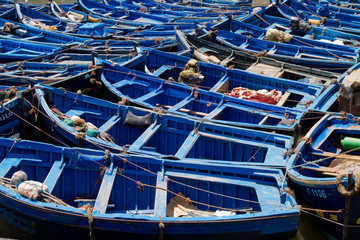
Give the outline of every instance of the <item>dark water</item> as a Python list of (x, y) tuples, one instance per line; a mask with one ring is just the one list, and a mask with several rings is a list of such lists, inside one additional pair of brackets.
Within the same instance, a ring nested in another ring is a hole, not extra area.
[[(328, 239), (314, 224), (311, 220), (311, 219), (301, 214), (300, 221), (299, 229), (296, 236), (290, 240), (314, 240), (312, 239), (321, 240), (326, 240)], [(40, 4), (45, 4), (49, 1), (47, 0), (28, 0), (27, 2), (31, 4), (37, 4), (42, 5)], [(56, 0), (57, 4), (63, 4), (72, 3), (75, 1), (71, 0)], [(25, 0), (19, 0), (19, 2), (25, 2)]]

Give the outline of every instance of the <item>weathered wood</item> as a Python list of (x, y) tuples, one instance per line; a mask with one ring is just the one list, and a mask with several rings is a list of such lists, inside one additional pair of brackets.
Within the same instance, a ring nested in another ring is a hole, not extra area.
[(257, 63), (252, 65), (246, 70), (249, 72), (266, 75), (266, 76), (270, 76), (274, 77), (278, 75), (278, 74), (283, 72), (281, 68), (279, 67), (272, 66), (265, 64), (259, 63)]
[(279, 106), (283, 106), (289, 97), (291, 93), (289, 92), (285, 92), (285, 94), (281, 97), (280, 101), (275, 105)]
[[(196, 115), (202, 117), (204, 117), (208, 114), (200, 112), (192, 111), (188, 109), (180, 108), (181, 109), (177, 109), (177, 111), (186, 113)], [(160, 106), (167, 109), (173, 108), (172, 107), (174, 106), (164, 105)]]
[(119, 115), (115, 115), (112, 117), (100, 127), (99, 126), (99, 131), (102, 132), (107, 132), (109, 130), (116, 124), (121, 120), (121, 117), (117, 116)]
[(258, 125), (262, 125), (266, 124), (267, 121), (269, 117), (267, 116), (265, 116), (258, 124)]
[(161, 172), (160, 171), (157, 175), (156, 191), (155, 196), (154, 216), (158, 216), (165, 217), (166, 215), (167, 195), (167, 181), (165, 177), (163, 177)]
[(322, 172), (325, 173), (325, 172), (328, 173), (336, 173), (340, 172), (338, 170), (334, 168), (321, 166), (318, 167), (304, 166), (300, 168), (310, 170)]
[(227, 66), (227, 64), (235, 59), (235, 57), (230, 56), (226, 58), (221, 61), (219, 65), (223, 66)]
[(303, 53), (301, 53), (294, 56), (300, 58), (304, 57), (311, 58), (316, 58), (320, 59), (329, 60), (329, 57), (324, 57), (316, 55)]
[(109, 200), (114, 182), (117, 170), (117, 166), (114, 170), (107, 168), (104, 174), (104, 175), (100, 189), (97, 196), (94, 208), (94, 213), (104, 214), (108, 205)]
[(62, 161), (55, 161), (44, 182), (44, 184), (48, 187), (49, 191), (49, 193), (52, 193), (53, 190), (64, 168), (66, 164)]
[(7, 174), (7, 172), (14, 166), (18, 166), (21, 161), (21, 159), (19, 158), (4, 158), (0, 165), (0, 176), (3, 177)]
[(339, 154), (327, 152), (319, 153), (314, 153), (314, 152), (311, 154), (324, 157), (329, 157), (337, 159), (349, 160), (357, 162), (360, 162), (360, 156), (351, 155), (347, 154)]

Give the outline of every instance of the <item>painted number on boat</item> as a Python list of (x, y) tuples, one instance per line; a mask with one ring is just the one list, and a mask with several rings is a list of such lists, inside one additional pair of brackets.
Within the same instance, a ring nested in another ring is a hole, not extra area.
[(5, 113), (1, 115), (0, 116), (0, 121), (3, 121), (9, 118), (14, 114), (10, 112), (6, 113)]
[(308, 195), (311, 195), (316, 197), (325, 198), (327, 197), (325, 191), (325, 190), (316, 189), (312, 189), (306, 188), (306, 191)]
[(15, 107), (15, 106), (17, 103), (17, 101), (11, 101), (13, 102), (9, 102), (4, 105), (5, 106), (7, 107), (5, 108), (6, 107), (2, 108), (1, 106), (0, 110), (0, 114), (5, 112), (9, 112), (8, 111), (7, 109), (11, 109), (11, 108)]

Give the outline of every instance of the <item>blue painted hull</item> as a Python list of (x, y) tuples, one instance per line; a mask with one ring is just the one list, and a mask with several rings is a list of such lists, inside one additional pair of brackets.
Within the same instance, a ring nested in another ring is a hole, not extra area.
[[(220, 161), (230, 164), (241, 165), (274, 166), (283, 168), (288, 157), (285, 152), (291, 147), (293, 138), (288, 136), (248, 129), (221, 125), (205, 121), (201, 122), (197, 120), (171, 114), (164, 114), (160, 117), (158, 113), (152, 111), (123, 106), (105, 101), (70, 93), (48, 87), (42, 86), (42, 89), (47, 89), (44, 94), (40, 89), (36, 89), (41, 111), (47, 115), (45, 119), (49, 130), (59, 139), (73, 146), (79, 146), (98, 149), (109, 149), (116, 152), (125, 150), (133, 153), (164, 157), (171, 156), (175, 158), (209, 162)], [(54, 106), (69, 117), (75, 115), (80, 116), (86, 121), (90, 121), (102, 131), (105, 131), (115, 139), (113, 143), (85, 135), (80, 142), (76, 137), (78, 132), (66, 124), (55, 115), (50, 108)], [(139, 116), (150, 114), (150, 125), (140, 126), (134, 126), (125, 122), (129, 111)], [(169, 142), (174, 142), (170, 146)]]
[[(350, 188), (354, 188), (354, 182), (350, 174), (350, 183), (347, 176), (343, 177), (338, 184), (336, 179), (339, 174), (347, 174), (354, 170), (355, 163), (351, 165), (351, 159), (358, 159), (358, 152), (342, 150), (340, 144), (341, 136), (345, 137), (348, 136), (358, 137), (360, 128), (358, 123), (358, 119), (350, 115), (343, 119), (340, 114), (328, 113), (316, 124), (313, 127), (299, 144), (289, 162), (287, 168), (287, 172), (296, 195), (297, 202), (305, 207), (303, 212), (308, 213), (312, 216), (316, 223), (323, 227), (324, 231), (336, 239), (358, 239), (360, 232), (359, 222), (360, 216), (360, 194), (356, 191), (348, 197), (340, 193), (338, 186), (339, 184), (345, 187), (349, 184)], [(358, 173), (354, 171), (354, 175)]]
[[(78, 216), (71, 214), (62, 214), (52, 210), (47, 210), (31, 207), (28, 205), (5, 196), (0, 193), (0, 218), (3, 222), (0, 227), (0, 231), (8, 232), (9, 236), (25, 239), (89, 239), (89, 231), (88, 218), (82, 214)], [(217, 222), (213, 224), (208, 222), (200, 223), (196, 223), (190, 222), (181, 224), (177, 223), (171, 224), (166, 224), (163, 235), (164, 239), (172, 239), (177, 240), (188, 239), (190, 240), (209, 239), (215, 240), (220, 239), (238, 240), (259, 239), (290, 239), (296, 235), (299, 216), (295, 214), (292, 218), (288, 216), (284, 217), (278, 216), (272, 218), (260, 219), (249, 219), (243, 222)], [(152, 223), (148, 222), (141, 223), (137, 222), (132, 222), (131, 219), (118, 219), (114, 221), (109, 221), (94, 218), (94, 232), (96, 239), (116, 239), (120, 236), (125, 239), (150, 239), (159, 240), (159, 222)], [(272, 233), (266, 234), (266, 231), (272, 231), (286, 225), (289, 229), (283, 229), (284, 233)], [(205, 231), (199, 231), (201, 227)], [(71, 222), (77, 223), (72, 226)], [(30, 228), (35, 225), (37, 228)]]
[[(322, 87), (317, 85), (292, 81), (285, 79), (265, 76), (262, 74), (253, 73), (236, 69), (228, 69), (222, 66), (210, 63), (198, 62), (199, 69), (205, 80), (198, 83), (195, 86), (211, 92), (224, 93), (229, 92), (236, 87), (243, 87), (255, 90), (266, 89), (270, 92), (276, 85), (276, 90), (282, 91), (283, 93), (288, 92), (295, 95), (290, 97), (292, 101), (287, 102), (282, 106), (302, 111), (306, 109), (304, 105), (305, 102), (313, 100), (320, 95)], [(175, 80), (177, 80), (186, 63), (191, 59), (189, 58), (169, 53), (165, 53), (151, 49), (145, 49), (141, 56), (134, 58), (123, 66), (130, 68), (146, 72), (153, 71), (151, 75), (167, 80), (171, 77)], [(181, 49), (187, 50), (188, 49), (180, 44)], [(227, 96), (226, 98), (232, 99), (235, 97)], [(187, 84), (190, 86), (194, 86), (195, 84)]]
[[(183, 84), (173, 82), (167, 85), (164, 80), (155, 77), (151, 75), (132, 70), (119, 66), (112, 66), (108, 63), (103, 63), (103, 73), (101, 79), (108, 91), (108, 96), (111, 101), (117, 102), (126, 97), (133, 104), (151, 109), (161, 106), (166, 106), (167, 111), (173, 113), (186, 117), (200, 119), (217, 123), (241, 127), (246, 127), (265, 130), (271, 129), (280, 133), (285, 133), (293, 135), (296, 128), (302, 115), (302, 111), (291, 111), (282, 107), (223, 96), (223, 94), (201, 90), (197, 90), (198, 94), (198, 100), (192, 97), (193, 92), (191, 88)], [(288, 114), (288, 118), (295, 119), (292, 123), (286, 121), (285, 114)], [(262, 121), (266, 117), (269, 121)], [(130, 80), (136, 75), (136, 79)], [(129, 75), (123, 73), (131, 73)]]
[(21, 116), (22, 114), (22, 110), (21, 99), (15, 97), (9, 101), (5, 103), (2, 103), (0, 107), (0, 137), (13, 138), (18, 138), (20, 135), (20, 119), (15, 115)]
[[(0, 185), (0, 219), (7, 224), (0, 225), (0, 230), (11, 225), (6, 231), (12, 233), (11, 237), (19, 237), (29, 239), (86, 239), (90, 234), (89, 220), (85, 210), (80, 208), (78, 198), (81, 197), (85, 201), (96, 197), (92, 212), (93, 222), (91, 233), (98, 239), (115, 239), (119, 236), (134, 239), (142, 238), (153, 239), (164, 237), (175, 239), (201, 239), (205, 238), (216, 239), (220, 237), (226, 239), (273, 239), (287, 239), (296, 233), (299, 217), (299, 211), (293, 197), (280, 191), (282, 185), (287, 186), (286, 182), (282, 182), (283, 175), (280, 170), (256, 167), (246, 167), (238, 168), (216, 164), (203, 164), (181, 160), (177, 161), (125, 154), (114, 154), (86, 149), (74, 149), (58, 147), (52, 145), (20, 140), (16, 142), (0, 138), (0, 154), (3, 159), (0, 165), (0, 176), (8, 178), (20, 167), (27, 175), (29, 180), (40, 181), (47, 185), (50, 193), (59, 200), (64, 199), (67, 204), (27, 199), (11, 188)], [(191, 196), (191, 200), (201, 211), (214, 212), (217, 208), (237, 209), (236, 214), (225, 216), (203, 216), (199, 215), (186, 217), (174, 216), (166, 211), (174, 193), (182, 192), (185, 196)], [(143, 190), (137, 188), (136, 180), (145, 184)], [(106, 172), (103, 178), (99, 166), (103, 166)], [(165, 224), (161, 232), (159, 223)], [(118, 168), (122, 169), (117, 176)], [(136, 179), (134, 183), (128, 179)], [(12, 145), (12, 152), (8, 151)]]

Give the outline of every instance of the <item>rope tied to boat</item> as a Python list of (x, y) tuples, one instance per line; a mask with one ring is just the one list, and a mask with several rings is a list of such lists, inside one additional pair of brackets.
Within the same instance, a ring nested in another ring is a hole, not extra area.
[(163, 240), (165, 238), (163, 237), (165, 225), (164, 224), (162, 221), (162, 216), (159, 216), (160, 221), (159, 224), (159, 240)]
[(154, 42), (156, 44), (163, 43), (161, 42), (165, 39), (163, 37), (159, 37), (155, 39)]
[(105, 160), (109, 159), (109, 155), (110, 151), (107, 149), (106, 148), (104, 156), (104, 160)]
[(314, 102), (314, 100), (307, 100), (309, 101), (305, 101), (305, 105), (307, 109), (310, 105), (310, 104)]
[(90, 231), (89, 236), (90, 236), (90, 240), (95, 240), (95, 236), (93, 224), (94, 224), (94, 218), (92, 214), (92, 210), (90, 205), (88, 202), (85, 206), (85, 210), (88, 218), (89, 227)]
[(266, 54), (268, 53), (266, 49), (264, 50), (262, 50), (261, 53), (254, 53), (254, 57), (258, 58), (264, 56), (268, 55)]
[(118, 105), (130, 105), (129, 99), (127, 96), (126, 98), (122, 98), (122, 100), (118, 102)]
[(23, 62), (19, 61), (18, 63), (17, 61), (17, 70), (22, 70), (22, 68)]
[(295, 121), (295, 119), (291, 118), (285, 116), (278, 124), (282, 124), (291, 126)]
[(346, 114), (348, 114), (344, 111), (340, 111), (341, 116), (341, 120), (346, 120), (347, 118)]
[(83, 141), (85, 134), (84, 132), (78, 132), (75, 136), (75, 137), (78, 141), (80, 147), (81, 146), (83, 145)]
[(75, 104), (79, 95), (82, 95), (82, 91), (80, 90), (79, 89), (76, 93), (76, 98), (74, 100), (73, 104)]
[(140, 190), (140, 192), (143, 192), (144, 190), (144, 184), (142, 183), (138, 180), (136, 183), (137, 183), (137, 188), (141, 189)]
[(199, 95), (199, 92), (195, 90), (194, 89), (193, 96), (195, 99), (198, 99)]
[[(212, 194), (216, 196), (220, 196), (241, 201), (255, 203), (261, 203), (257, 201), (222, 194), (214, 192), (204, 189), (185, 184), (169, 178), (166, 180), (183, 186), (187, 186), (194, 189)], [(6, 107), (3, 107), (7, 110), (11, 112), (20, 119), (21, 119), (26, 123), (53, 139), (53, 140), (58, 142), (67, 147), (71, 148), (71, 147), (64, 142), (61, 141), (52, 136), (48, 133), (31, 123)], [(204, 206), (211, 207), (224, 210), (237, 211), (252, 212), (256, 212), (258, 211), (233, 209), (216, 206), (201, 202), (197, 201), (191, 201)], [(124, 163), (128, 163), (154, 175), (157, 174), (150, 170), (130, 161), (125, 158), (120, 157), (117, 155), (115, 155), (124, 161)], [(123, 168), (118, 170), (118, 174), (121, 176), (134, 182), (137, 182), (137, 180), (124, 175), (125, 170)], [(155, 186), (147, 184), (143, 184), (144, 187), (159, 188)], [(274, 204), (265, 202), (263, 204), (269, 205), (280, 206), (278, 204)], [(172, 194), (179, 195), (169, 190), (164, 190)], [(126, 150), (125, 145), (123, 148), (123, 152), (126, 152)], [(75, 151), (82, 155), (82, 153), (72, 148)], [(100, 144), (98, 147), (105, 150)], [(92, 142), (86, 139), (85, 139), (87, 142)], [(40, 113), (44, 114), (43, 112), (39, 111)], [(0, 180), (4, 178), (0, 178)], [(184, 200), (186, 199), (184, 196)], [(95, 144), (97, 143), (92, 143)], [(141, 154), (144, 155), (146, 154)], [(1, 185), (1, 180), (0, 183)]]
[[(349, 173), (344, 171), (337, 175), (335, 182), (337, 186), (337, 190), (341, 193), (342, 196), (347, 197), (351, 197), (356, 193), (359, 191), (360, 185), (360, 176), (359, 171), (356, 171), (352, 173)], [(346, 189), (344, 185), (342, 184), (342, 180), (344, 177), (348, 177), (349, 181), (350, 181), (353, 177), (355, 182), (353, 187), (349, 189)]]
[(302, 138), (301, 140), (305, 141), (306, 143), (306, 145), (310, 145), (311, 146), (313, 142), (312, 143), (312, 138)]

